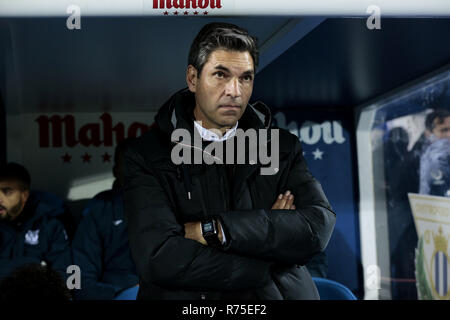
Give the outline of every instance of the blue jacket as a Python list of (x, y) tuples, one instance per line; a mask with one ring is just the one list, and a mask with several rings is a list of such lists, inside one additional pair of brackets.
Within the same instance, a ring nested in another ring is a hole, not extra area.
[(66, 272), (68, 266), (72, 264), (70, 245), (68, 237), (62, 222), (59, 219), (64, 212), (63, 201), (55, 196), (45, 192), (31, 191), (23, 211), (18, 218), (10, 222), (0, 221), (0, 280), (4, 278), (18, 268), (29, 263), (40, 263), (44, 262), (53, 269), (61, 273), (65, 280), (69, 276)]
[(127, 228), (124, 216), (122, 191), (116, 189), (100, 192), (89, 203), (83, 213), (82, 219), (77, 229), (72, 245), (74, 263), (81, 268), (81, 290), (74, 290), (75, 299), (112, 299), (121, 291), (140, 283), (132, 260), (129, 247)]

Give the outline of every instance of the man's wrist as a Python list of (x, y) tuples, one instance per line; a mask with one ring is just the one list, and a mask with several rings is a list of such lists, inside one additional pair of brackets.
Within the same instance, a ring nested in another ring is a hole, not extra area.
[(209, 218), (202, 221), (201, 222), (201, 230), (202, 236), (205, 241), (209, 246), (217, 248), (223, 246), (224, 239), (223, 235), (223, 231), (220, 223), (218, 219), (214, 217), (215, 218)]
[(198, 230), (199, 230), (198, 232), (199, 236), (197, 240), (199, 242), (204, 245), (208, 245), (206, 240), (203, 236), (202, 227), (202, 223), (200, 220), (198, 223)]

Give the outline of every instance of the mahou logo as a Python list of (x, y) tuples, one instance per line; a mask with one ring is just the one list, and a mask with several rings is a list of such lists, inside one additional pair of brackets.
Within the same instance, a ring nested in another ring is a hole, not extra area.
[(123, 122), (113, 123), (112, 116), (108, 113), (103, 113), (99, 118), (100, 122), (86, 123), (77, 130), (75, 119), (74, 115), (67, 115), (63, 116), (57, 115), (50, 116), (42, 115), (35, 120), (38, 124), (39, 128), (39, 148), (47, 148), (51, 147), (56, 148), (67, 147), (72, 148), (78, 145), (86, 147), (92, 146), (99, 147), (99, 146), (110, 147), (118, 143), (127, 137), (136, 137), (149, 130), (150, 126), (144, 123), (136, 122), (131, 123), (127, 128)]
[(186, 16), (191, 15), (197, 16), (202, 15), (204, 16), (209, 14), (214, 9), (222, 9), (222, 4), (221, 0), (153, 0), (153, 10), (162, 10), (163, 15), (168, 16), (175, 16), (182, 15)]
[(274, 119), (277, 126), (288, 130), (299, 138), (299, 140), (308, 145), (314, 145), (318, 143), (322, 140), (327, 145), (335, 143), (342, 144), (346, 141), (344, 134), (342, 125), (340, 121), (325, 121), (319, 124), (311, 121), (304, 121), (300, 127), (296, 121), (293, 121), (287, 124), (285, 113), (279, 112), (274, 115)]
[(210, 8), (208, 9), (222, 8), (221, 0), (153, 0), (153, 9), (173, 9), (171, 8), (180, 9), (203, 9)]

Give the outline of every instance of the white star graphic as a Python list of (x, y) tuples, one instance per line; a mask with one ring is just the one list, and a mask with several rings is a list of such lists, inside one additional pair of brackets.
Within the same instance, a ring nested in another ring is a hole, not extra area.
[(314, 156), (314, 160), (318, 159), (322, 159), (323, 152), (321, 151), (317, 148), (316, 149), (314, 152), (312, 152)]

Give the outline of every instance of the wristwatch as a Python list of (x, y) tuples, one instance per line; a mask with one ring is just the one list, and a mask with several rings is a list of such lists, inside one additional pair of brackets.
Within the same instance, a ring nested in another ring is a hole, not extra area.
[(217, 248), (221, 247), (222, 245), (218, 237), (218, 232), (219, 232), (217, 223), (216, 219), (212, 218), (204, 219), (201, 223), (202, 235), (204, 239), (205, 239), (209, 246)]

